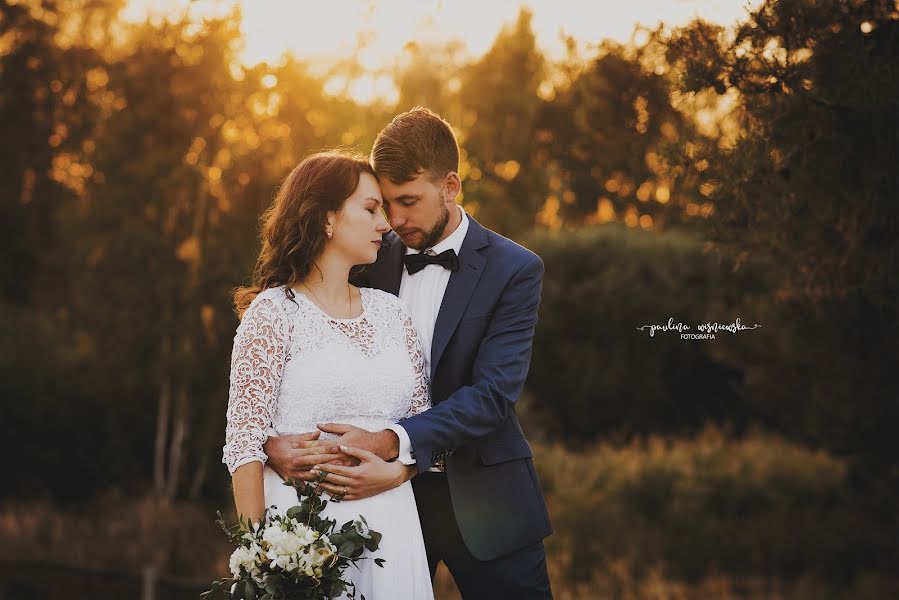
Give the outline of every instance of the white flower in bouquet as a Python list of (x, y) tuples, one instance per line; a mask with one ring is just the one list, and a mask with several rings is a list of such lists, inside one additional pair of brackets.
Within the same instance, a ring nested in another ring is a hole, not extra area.
[[(304, 554), (299, 557), (298, 568), (299, 572), (307, 576), (311, 577), (316, 576), (316, 570), (313, 565), (313, 560), (311, 555), (308, 554)], [(319, 568), (319, 573), (318, 575), (319, 577), (321, 572)]]
[[(355, 586), (344, 578), (343, 571), (363, 558), (362, 551), (377, 552), (381, 539), (381, 533), (370, 529), (362, 516), (337, 528), (336, 522), (322, 517), (322, 512), (327, 504), (312, 487), (304, 482), (292, 481), (288, 484), (295, 487), (300, 498), (300, 504), (289, 509), (287, 515), (265, 512), (259, 523), (252, 523), (239, 519), (237, 525), (227, 526), (220, 512), (218, 522), (236, 548), (228, 561), (233, 578), (213, 581), (212, 589), (201, 595), (204, 599), (220, 592), (237, 600), (248, 600), (263, 597), (301, 597), (310, 600), (324, 600), (348, 593), (354, 598)], [(383, 567), (384, 559), (374, 558), (375, 565)]]
[(285, 554), (277, 555), (270, 551), (268, 557), (272, 560), (271, 565), (273, 569), (277, 567), (285, 571), (292, 571), (296, 566), (294, 562), (294, 557)]
[(255, 578), (260, 574), (259, 565), (257, 559), (261, 553), (261, 549), (257, 544), (253, 544), (249, 547), (237, 547), (229, 559), (229, 567), (232, 574), (238, 578), (241, 574), (241, 568)]
[(284, 536), (281, 539), (281, 543), (276, 549), (278, 554), (287, 555), (293, 555), (301, 551), (304, 547), (308, 545), (305, 540), (293, 532), (286, 532)]
[(320, 534), (319, 532), (312, 529), (301, 523), (297, 523), (295, 530), (296, 535), (299, 536), (303, 544), (307, 546), (312, 544), (319, 538)]
[(280, 523), (275, 522), (267, 526), (263, 531), (262, 540), (270, 547), (280, 547), (282, 541), (286, 533), (286, 532), (282, 527)]

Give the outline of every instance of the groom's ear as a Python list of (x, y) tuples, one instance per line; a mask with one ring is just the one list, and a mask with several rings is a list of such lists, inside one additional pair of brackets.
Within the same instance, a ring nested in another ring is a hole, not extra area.
[(461, 191), (461, 181), (458, 173), (454, 171), (450, 171), (445, 176), (443, 180), (444, 191), (446, 192), (447, 200), (454, 203), (456, 198)]

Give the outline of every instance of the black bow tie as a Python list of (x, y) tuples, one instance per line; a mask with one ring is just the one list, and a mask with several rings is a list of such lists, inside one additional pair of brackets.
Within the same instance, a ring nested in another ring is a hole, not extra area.
[(452, 248), (437, 255), (425, 254), (427, 253), (408, 254), (404, 256), (404, 260), (407, 271), (411, 275), (423, 269), (430, 264), (438, 264), (451, 271), (457, 271), (459, 268), (459, 261), (455, 251)]

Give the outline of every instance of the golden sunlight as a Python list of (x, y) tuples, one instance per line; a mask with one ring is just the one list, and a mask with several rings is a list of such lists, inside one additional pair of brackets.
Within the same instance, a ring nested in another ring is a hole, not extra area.
[(365, 103), (378, 99), (395, 102), (396, 91), (390, 77), (382, 74), (401, 58), (405, 45), (414, 41), (432, 44), (460, 41), (467, 57), (477, 57), (487, 51), (503, 26), (513, 21), (521, 7), (528, 7), (533, 13), (533, 24), (539, 47), (553, 60), (565, 56), (564, 36), (570, 36), (585, 48), (607, 38), (622, 42), (640, 42), (640, 33), (633, 37), (637, 24), (653, 27), (662, 22), (669, 26), (685, 25), (696, 16), (728, 26), (747, 15), (747, 8), (759, 4), (759, 0), (649, 0), (623, 3), (593, 3), (576, 0), (495, 0), (488, 2), (477, 0), (423, 0), (414, 2), (359, 0), (333, 0), (314, 4), (293, 0), (238, 1), (230, 0), (130, 0), (124, 15), (131, 20), (171, 18), (187, 14), (196, 19), (226, 14), (236, 7), (240, 9), (245, 43), (241, 56), (245, 64), (277, 63), (284, 53), (291, 53), (324, 72), (341, 58), (353, 57), (368, 71), (351, 81), (333, 81), (329, 88)]

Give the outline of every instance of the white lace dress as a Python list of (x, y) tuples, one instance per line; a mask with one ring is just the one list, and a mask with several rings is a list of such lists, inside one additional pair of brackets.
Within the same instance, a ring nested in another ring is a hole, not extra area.
[[(355, 319), (336, 319), (327, 315), (301, 293), (290, 299), (284, 286), (263, 290), (247, 309), (235, 335), (232, 357), (224, 461), (232, 473), (243, 464), (267, 459), (262, 447), (270, 430), (282, 434), (315, 431), (318, 422), (348, 423), (372, 431), (381, 430), (407, 416), (429, 408), (428, 385), (421, 344), (402, 301), (383, 291), (361, 288), (362, 313)], [(327, 504), (325, 516), (335, 519), (338, 526), (363, 514), (371, 527), (384, 535), (375, 556), (387, 559), (383, 569), (370, 560), (359, 561), (360, 571), (350, 566), (345, 573), (357, 586), (356, 599), (363, 594), (367, 600), (431, 599), (433, 595), (418, 513), (410, 482), (371, 498)], [(264, 467), (265, 504), (282, 513), (299, 502), (296, 494), (272, 469)], [(322, 433), (322, 439), (334, 436)]]

